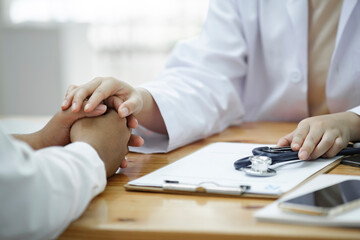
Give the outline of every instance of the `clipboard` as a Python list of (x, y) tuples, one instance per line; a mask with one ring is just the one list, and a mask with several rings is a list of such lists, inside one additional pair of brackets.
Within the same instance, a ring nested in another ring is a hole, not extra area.
[(233, 162), (240, 158), (252, 155), (251, 150), (256, 147), (265, 146), (261, 144), (233, 143), (221, 142), (209, 144), (209, 145), (177, 161), (135, 180), (129, 182), (124, 186), (127, 191), (136, 191), (194, 195), (218, 196), (239, 197), (256, 197), (276, 199), (300, 185), (318, 175), (329, 171), (340, 163), (341, 156), (329, 159), (318, 159), (315, 161), (297, 161), (290, 164), (289, 163), (273, 165), (277, 172), (277, 176), (267, 177), (259, 177), (247, 176), (244, 172), (236, 170), (233, 166)]

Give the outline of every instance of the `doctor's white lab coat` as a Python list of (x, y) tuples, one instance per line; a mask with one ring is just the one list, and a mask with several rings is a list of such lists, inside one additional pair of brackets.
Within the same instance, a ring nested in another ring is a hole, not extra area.
[[(137, 132), (146, 139), (142, 152), (168, 151), (223, 130), (230, 125), (238, 124), (242, 121), (299, 121), (309, 116), (307, 105), (308, 0), (289, 0), (285, 1), (273, 0), (261, 1), (215, 0), (210, 2), (209, 12), (201, 34), (195, 39), (179, 43), (175, 48), (168, 61), (165, 69), (156, 81), (143, 85), (152, 95), (159, 107), (168, 131), (168, 136), (158, 135), (140, 128)], [(338, 27), (335, 46), (327, 79), (326, 90), (327, 104), (331, 113), (350, 110), (360, 115), (360, 2), (355, 0), (344, 0)]]

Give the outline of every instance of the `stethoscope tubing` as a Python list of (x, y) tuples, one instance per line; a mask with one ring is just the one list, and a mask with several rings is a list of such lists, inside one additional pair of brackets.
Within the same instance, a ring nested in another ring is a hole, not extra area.
[[(253, 155), (256, 156), (265, 156), (269, 157), (273, 160), (272, 161), (271, 165), (283, 162), (290, 161), (298, 159), (298, 152), (294, 151), (280, 152), (269, 152), (269, 147), (265, 146), (266, 147), (262, 147), (254, 148), (252, 151)], [(235, 169), (240, 170), (245, 167), (249, 166), (251, 163), (249, 159), (249, 157), (245, 157), (238, 160), (234, 162), (234, 165)], [(360, 154), (360, 148), (347, 147), (340, 151), (337, 155), (337, 156), (348, 155)]]

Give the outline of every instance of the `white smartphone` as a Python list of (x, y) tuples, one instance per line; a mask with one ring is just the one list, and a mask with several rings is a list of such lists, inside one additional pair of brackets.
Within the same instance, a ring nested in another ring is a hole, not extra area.
[(336, 215), (350, 210), (360, 206), (360, 180), (347, 180), (303, 195), (290, 199), (284, 201), (279, 203), (278, 206), (282, 209), (286, 211), (298, 212), (299, 213), (315, 215)]

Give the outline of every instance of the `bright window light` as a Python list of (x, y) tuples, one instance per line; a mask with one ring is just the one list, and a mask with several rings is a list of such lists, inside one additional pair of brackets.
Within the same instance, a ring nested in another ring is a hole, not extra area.
[(196, 18), (203, 15), (203, 9), (208, 5), (208, 0), (10, 0), (9, 17), (11, 22), (15, 24), (27, 22), (62, 22), (91, 23), (106, 23), (108, 24), (134, 20), (140, 20), (144, 21), (151, 18), (153, 21), (167, 19), (172, 19), (186, 15), (188, 19), (191, 18)]

